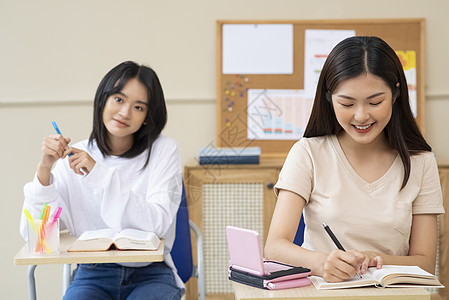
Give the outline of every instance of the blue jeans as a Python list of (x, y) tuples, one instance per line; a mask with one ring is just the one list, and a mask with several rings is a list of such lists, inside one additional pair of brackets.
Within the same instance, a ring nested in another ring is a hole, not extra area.
[(181, 290), (176, 284), (172, 270), (163, 262), (157, 262), (145, 267), (126, 267), (116, 264), (79, 264), (73, 281), (67, 290), (63, 298), (65, 300), (97, 299), (101, 300), (110, 299), (130, 299), (181, 299)]

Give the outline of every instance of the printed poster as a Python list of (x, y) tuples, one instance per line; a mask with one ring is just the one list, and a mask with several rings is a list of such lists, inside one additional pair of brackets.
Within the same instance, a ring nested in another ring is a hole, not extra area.
[(323, 66), (326, 59), (331, 50), (341, 41), (349, 37), (355, 36), (355, 30), (325, 30), (307, 29), (305, 32), (305, 49), (304, 84), (305, 96), (311, 98), (315, 97), (317, 83)]
[(407, 82), (408, 89), (409, 93), (409, 100), (412, 112), (415, 119), (417, 115), (417, 82), (416, 59), (416, 51), (408, 51), (396, 51), (396, 55), (397, 54), (402, 64)]
[(303, 136), (313, 104), (313, 99), (305, 97), (303, 90), (268, 89), (269, 90), (259, 89), (248, 89), (248, 106), (247, 135), (248, 139), (263, 140), (298, 140)]

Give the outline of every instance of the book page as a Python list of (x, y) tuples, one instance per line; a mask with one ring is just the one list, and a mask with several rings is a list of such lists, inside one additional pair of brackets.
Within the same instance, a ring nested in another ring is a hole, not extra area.
[(385, 265), (381, 268), (383, 269), (369, 268), (369, 271), (377, 281), (381, 282), (381, 280), (390, 275), (416, 275), (416, 277), (422, 276), (429, 277), (433, 277), (433, 275), (425, 271), (417, 266), (412, 266), (392, 265)]
[(87, 231), (82, 234), (74, 243), (68, 250), (69, 252), (76, 251), (103, 251), (108, 250), (112, 243), (115, 231), (111, 229), (100, 229), (102, 230)]
[(343, 282), (339, 282), (335, 283), (325, 281), (322, 277), (316, 276), (311, 276), (309, 277), (312, 282), (317, 289), (336, 289), (347, 288), (367, 286), (374, 286), (379, 282), (373, 278), (371, 274), (367, 273), (367, 274), (362, 275), (362, 279), (355, 276)]
[(99, 229), (101, 230), (88, 231), (84, 232), (78, 239), (79, 240), (89, 240), (101, 238), (107, 238), (111, 240), (112, 241), (116, 232), (112, 229)]
[(160, 244), (160, 240), (155, 234), (151, 232), (147, 232), (134, 229), (127, 229), (122, 231), (116, 236), (114, 244), (115, 244), (117, 248), (121, 250), (125, 249), (132, 250), (156, 250)]
[[(381, 269), (369, 268), (369, 270), (373, 275), (382, 285), (387, 286), (393, 285), (397, 287), (408, 286), (414, 285), (415, 286), (419, 285), (422, 286), (433, 286), (437, 287), (441, 286), (441, 284), (436, 277), (432, 274), (424, 270), (417, 266), (388, 265), (384, 265)], [(398, 284), (404, 284), (399, 286)]]
[(151, 240), (152, 238), (155, 234), (151, 232), (141, 231), (143, 230), (131, 229), (124, 229), (113, 238), (117, 239), (122, 238), (126, 238), (136, 240)]
[[(353, 277), (346, 281), (337, 283), (326, 282), (323, 278), (316, 276), (311, 276), (310, 278), (312, 282), (317, 289), (333, 289), (357, 287), (363, 286), (376, 285), (380, 283), (384, 286), (399, 287), (405, 286), (409, 287), (414, 286), (423, 286), (441, 287), (441, 285), (434, 275), (427, 272), (416, 266), (384, 265), (381, 270), (374, 267), (369, 268), (366, 274), (362, 275), (362, 278)], [(403, 285), (397, 285), (398, 283)]]
[(104, 251), (109, 249), (112, 243), (114, 243), (117, 249), (124, 250), (122, 249), (133, 250), (156, 250), (159, 246), (161, 242), (159, 238), (154, 233), (133, 229), (126, 229), (118, 233), (111, 229), (100, 229), (102, 230), (88, 231), (84, 232), (67, 251)]

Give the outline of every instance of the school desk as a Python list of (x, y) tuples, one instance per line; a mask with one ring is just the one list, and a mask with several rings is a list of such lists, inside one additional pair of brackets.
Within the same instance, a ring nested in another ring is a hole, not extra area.
[[(60, 237), (60, 250), (59, 254), (46, 255), (42, 256), (30, 254), (28, 252), (28, 246), (24, 245), (14, 258), (14, 263), (17, 265), (28, 265), (28, 281), (29, 299), (36, 300), (36, 289), (35, 284), (34, 271), (37, 265), (48, 264), (67, 264), (90, 263), (114, 263), (137, 262), (154, 262), (163, 261), (164, 241), (162, 240), (157, 250), (147, 251), (124, 251), (114, 250), (94, 252), (67, 252), (67, 250), (77, 238), (69, 235), (67, 231), (62, 231)], [(63, 290), (68, 287), (65, 279), (63, 283), (64, 285)]]
[(308, 300), (312, 300), (327, 299), (331, 300), (356, 299), (397, 300), (430, 300), (430, 294), (425, 288), (381, 288), (369, 287), (342, 289), (326, 290), (318, 290), (312, 285), (305, 287), (281, 290), (265, 290), (252, 287), (234, 282), (232, 282), (236, 300), (249, 300), (276, 299), (291, 300), (295, 299)]

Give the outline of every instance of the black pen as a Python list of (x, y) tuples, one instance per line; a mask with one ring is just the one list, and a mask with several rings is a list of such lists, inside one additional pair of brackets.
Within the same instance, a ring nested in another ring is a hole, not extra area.
[[(322, 223), (323, 227), (330, 237), (339, 250), (343, 251), (347, 252), (346, 251), (335, 235), (333, 233), (330, 228), (326, 223)], [(355, 275), (358, 276), (360, 278), (362, 278), (362, 276), (358, 273)]]
[(326, 223), (324, 223), (322, 224), (325, 230), (328, 234), (332, 240), (339, 250), (346, 251), (337, 238), (333, 233), (330, 228)]

